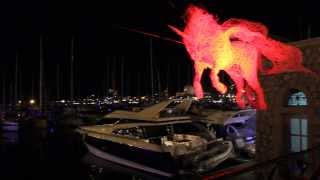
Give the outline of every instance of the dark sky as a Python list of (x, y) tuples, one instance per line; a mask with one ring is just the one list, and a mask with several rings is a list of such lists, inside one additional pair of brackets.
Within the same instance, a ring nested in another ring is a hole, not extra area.
[[(1, 79), (6, 79), (6, 92), (13, 93), (15, 58), (18, 53), (19, 75), (19, 96), (24, 99), (28, 99), (33, 93), (36, 98), (38, 93), (39, 59), (39, 43), (40, 35), (43, 39), (43, 48), (45, 91), (48, 98), (53, 99), (57, 97), (57, 66), (60, 68), (59, 80), (60, 92), (60, 98), (69, 97), (70, 41), (74, 37), (75, 52), (75, 93), (77, 97), (84, 96), (94, 93), (100, 95), (104, 93), (106, 88), (112, 86), (111, 74), (114, 70), (115, 87), (126, 95), (146, 94), (150, 91), (149, 37), (117, 28), (121, 26), (138, 29), (142, 31), (155, 33), (162, 36), (178, 40), (177, 36), (167, 28), (168, 23), (183, 27), (183, 21), (182, 16), (187, 5), (191, 3), (202, 6), (217, 14), (222, 21), (231, 17), (245, 18), (250, 20), (259, 21), (268, 26), (271, 34), (292, 41), (307, 38), (309, 25), (312, 38), (320, 35), (319, 23), (320, 15), (316, 2), (310, 1), (293, 1), (282, 4), (278, 1), (265, 1), (205, 0), (147, 0), (134, 1), (126, 0), (84, 1), (56, 1), (12, 0), (0, 5), (0, 39)], [(191, 63), (182, 46), (168, 41), (153, 39), (153, 46), (154, 68), (155, 68), (154, 79), (160, 79), (160, 86), (161, 90), (168, 86), (171, 92), (182, 89), (183, 85), (191, 81), (192, 73)], [(121, 88), (121, 64), (123, 60), (124, 79), (123, 88)], [(159, 85), (156, 81), (155, 88)]]

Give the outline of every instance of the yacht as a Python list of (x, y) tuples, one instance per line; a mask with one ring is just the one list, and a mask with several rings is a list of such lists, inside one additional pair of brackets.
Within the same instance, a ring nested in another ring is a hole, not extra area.
[[(115, 111), (105, 116), (106, 123), (101, 125), (85, 126), (78, 128), (77, 132), (81, 134), (85, 144), (89, 152), (96, 157), (122, 166), (150, 174), (168, 178), (192, 173), (197, 174), (202, 174), (212, 170), (221, 163), (233, 155), (233, 147), (232, 142), (218, 139), (202, 124), (191, 119), (191, 117), (184, 115), (184, 111), (190, 106), (190, 103), (184, 103), (174, 107), (168, 108), (172, 101), (165, 101), (138, 112), (120, 111), (122, 110)], [(107, 120), (110, 119), (109, 124)]]

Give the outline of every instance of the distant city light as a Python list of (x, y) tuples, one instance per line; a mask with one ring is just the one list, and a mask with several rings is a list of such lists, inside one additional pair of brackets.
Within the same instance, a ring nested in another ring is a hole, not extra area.
[(32, 105), (35, 104), (35, 100), (33, 99), (32, 99), (28, 102)]

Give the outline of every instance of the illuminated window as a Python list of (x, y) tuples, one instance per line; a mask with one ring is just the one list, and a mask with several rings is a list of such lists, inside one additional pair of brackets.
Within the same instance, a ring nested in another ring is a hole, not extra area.
[(290, 106), (307, 106), (308, 104), (306, 94), (301, 91), (295, 89), (291, 89), (289, 95), (287, 105)]
[(299, 152), (307, 149), (308, 147), (308, 123), (306, 118), (291, 118), (290, 121), (290, 148), (291, 152)]

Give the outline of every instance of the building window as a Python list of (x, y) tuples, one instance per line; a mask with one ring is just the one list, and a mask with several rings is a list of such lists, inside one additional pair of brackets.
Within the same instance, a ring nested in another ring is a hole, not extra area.
[(308, 104), (306, 95), (303, 92), (296, 89), (293, 89), (289, 91), (289, 95), (287, 105), (290, 106), (307, 106)]
[(290, 148), (291, 152), (299, 152), (307, 149), (308, 147), (308, 122), (306, 118), (291, 118), (290, 121)]

